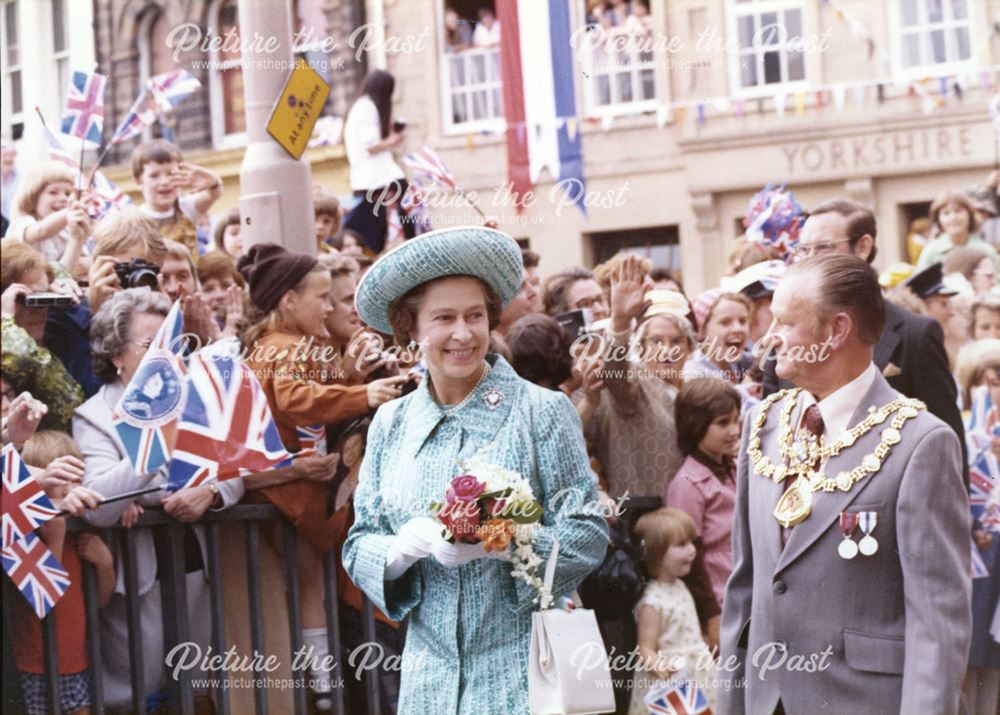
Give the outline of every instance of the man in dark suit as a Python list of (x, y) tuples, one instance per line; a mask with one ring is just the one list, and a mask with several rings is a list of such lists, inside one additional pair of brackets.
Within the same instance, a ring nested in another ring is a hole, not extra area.
[[(957, 402), (957, 386), (951, 374), (943, 341), (943, 330), (938, 322), (928, 317), (917, 315), (887, 300), (885, 304), (886, 322), (881, 337), (874, 349), (874, 362), (891, 387), (904, 395), (924, 402), (931, 413), (950, 426), (958, 435), (963, 452), (963, 465), (966, 465), (964, 430)], [(855, 255), (871, 264), (876, 256), (876, 221), (872, 212), (860, 203), (845, 199), (830, 199), (815, 207), (803, 227), (797, 251), (802, 256), (840, 253)], [(774, 355), (770, 353), (764, 367), (763, 393), (764, 397), (793, 385), (776, 377)], [(968, 482), (967, 467), (963, 466), (964, 479)]]

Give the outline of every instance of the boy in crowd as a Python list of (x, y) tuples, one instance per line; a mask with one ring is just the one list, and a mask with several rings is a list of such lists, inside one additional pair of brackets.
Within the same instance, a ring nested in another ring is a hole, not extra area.
[[(132, 159), (133, 176), (145, 202), (141, 210), (155, 220), (162, 237), (179, 243), (187, 247), (194, 257), (198, 256), (196, 223), (223, 194), (223, 182), (217, 174), (205, 168), (184, 162), (179, 149), (163, 140), (141, 143), (133, 152)], [(181, 196), (180, 187), (190, 187), (191, 192)]]
[(334, 196), (324, 189), (316, 188), (314, 194), (315, 229), (318, 253), (336, 253), (340, 247), (340, 242), (337, 237), (341, 227), (341, 215), (339, 201)]

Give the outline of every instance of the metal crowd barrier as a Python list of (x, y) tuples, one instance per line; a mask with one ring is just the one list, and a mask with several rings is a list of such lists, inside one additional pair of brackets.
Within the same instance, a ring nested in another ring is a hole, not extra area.
[[(177, 644), (188, 641), (188, 614), (193, 604), (188, 604), (185, 582), (184, 523), (175, 520), (159, 509), (149, 508), (131, 529), (120, 528), (97, 530), (81, 520), (69, 518), (68, 531), (93, 531), (105, 537), (107, 532), (118, 531), (122, 548), (132, 690), (131, 713), (146, 714), (146, 694), (142, 682), (144, 657), (136, 560), (136, 529), (152, 529), (162, 578), (160, 584), (163, 615), (164, 654)], [(299, 605), (298, 562), (296, 556), (297, 533), (276, 508), (269, 505), (238, 505), (222, 511), (208, 511), (197, 523), (205, 527), (208, 563), (211, 621), (211, 646), (216, 654), (225, 652), (224, 616), (219, 524), (237, 522), (244, 524), (251, 647), (256, 654), (265, 652), (259, 548), (261, 523), (276, 522), (282, 530), (283, 563), (288, 607), (290, 658), (302, 645)], [(336, 548), (323, 555), (324, 602), (329, 652), (337, 663), (331, 673), (333, 714), (345, 715), (344, 689), (335, 686), (343, 674), (336, 577)], [(91, 687), (91, 713), (99, 714), (107, 712), (102, 688), (100, 632), (96, 574), (93, 565), (83, 561), (83, 585), (87, 623), (87, 645)], [(60, 715), (55, 622), (50, 613), (42, 622), (43, 652), (49, 713)], [(183, 670), (178, 679), (167, 678), (168, 711), (188, 715), (195, 712), (190, 670)], [(378, 669), (368, 669), (364, 676), (368, 713), (374, 715), (381, 712)], [(367, 642), (376, 642), (374, 606), (362, 595), (362, 633)], [(220, 673), (215, 696), (216, 713), (227, 715), (232, 712), (224, 673)], [(5, 608), (3, 640), (5, 680), (15, 677)], [(307, 713), (307, 688), (299, 687), (293, 691), (294, 715)], [(266, 689), (254, 687), (256, 715), (269, 714)], [(21, 598), (9, 579), (4, 579), (4, 599)], [(3, 712), (7, 712), (12, 700), (5, 694)], [(264, 673), (255, 669), (255, 679)]]

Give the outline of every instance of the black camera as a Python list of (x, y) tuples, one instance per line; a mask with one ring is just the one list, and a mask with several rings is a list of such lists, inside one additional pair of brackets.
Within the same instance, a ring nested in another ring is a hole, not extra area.
[(140, 258), (135, 258), (131, 261), (115, 263), (115, 271), (122, 288), (148, 287), (152, 290), (158, 290), (158, 276), (160, 267)]
[(575, 340), (581, 336), (590, 332), (593, 321), (593, 314), (591, 309), (577, 309), (556, 315), (555, 318), (558, 323), (568, 334), (571, 339)]

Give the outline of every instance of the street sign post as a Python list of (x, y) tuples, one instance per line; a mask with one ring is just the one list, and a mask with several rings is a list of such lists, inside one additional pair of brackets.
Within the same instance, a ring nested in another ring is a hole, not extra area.
[(274, 108), (267, 124), (267, 132), (296, 160), (300, 158), (306, 147), (314, 126), (325, 104), (330, 92), (330, 87), (319, 74), (307, 65), (305, 61), (298, 59)]

